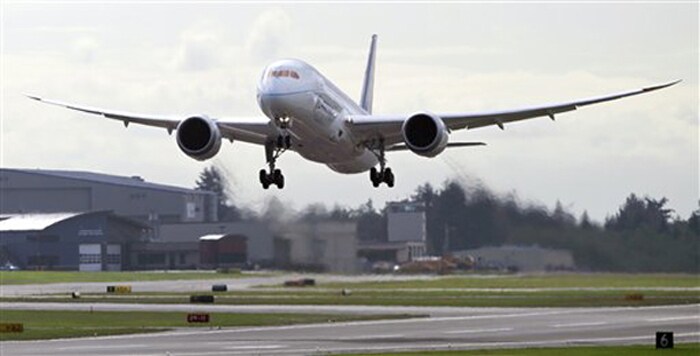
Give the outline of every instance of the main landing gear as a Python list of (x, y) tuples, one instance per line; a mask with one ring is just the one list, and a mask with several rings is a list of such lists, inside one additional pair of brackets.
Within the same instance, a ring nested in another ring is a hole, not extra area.
[(265, 149), (266, 161), (269, 167), (269, 172), (262, 168), (259, 172), (259, 181), (264, 189), (268, 189), (270, 185), (276, 185), (278, 189), (283, 189), (285, 184), (284, 176), (280, 169), (276, 169), (276, 161), (284, 152), (292, 147), (291, 136), (288, 131), (291, 125), (291, 117), (284, 115), (276, 118), (275, 121), (276, 126), (280, 129), (280, 134), (275, 138), (269, 140), (265, 145)]
[(386, 183), (389, 188), (393, 188), (395, 178), (391, 168), (386, 167), (386, 163), (385, 154), (384, 144), (383, 140), (379, 140), (378, 142), (368, 145), (368, 147), (372, 153), (376, 156), (379, 161), (380, 167), (378, 171), (375, 167), (371, 167), (370, 174), (370, 179), (374, 188), (378, 187), (382, 183)]
[(259, 180), (263, 188), (264, 189), (268, 189), (270, 185), (276, 185), (278, 189), (283, 189), (285, 184), (285, 179), (280, 169), (276, 169), (276, 161), (285, 151), (291, 147), (291, 138), (288, 132), (280, 135), (274, 140), (269, 141), (265, 146), (266, 161), (269, 167), (269, 172), (264, 169), (259, 170)]

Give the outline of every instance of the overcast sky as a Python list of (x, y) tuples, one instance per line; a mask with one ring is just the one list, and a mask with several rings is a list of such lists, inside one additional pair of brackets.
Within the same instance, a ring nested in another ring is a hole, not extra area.
[[(519, 199), (553, 207), (557, 200), (578, 215), (585, 210), (598, 221), (613, 213), (630, 193), (668, 199), (683, 219), (698, 207), (698, 3), (656, 4), (427, 4), (399, 5), (377, 4), (307, 5), (195, 4), (27, 4), (2, 2), (2, 125), (0, 135), (1, 167), (87, 170), (120, 175), (139, 175), (150, 181), (192, 187), (200, 171), (212, 162), (224, 168), (232, 178), (237, 204), (258, 208), (274, 195), (296, 210), (313, 201), (355, 207), (371, 198), (379, 208), (387, 201), (406, 197), (425, 181), (440, 186), (446, 179), (459, 178), (469, 186), (481, 182), (500, 194), (517, 193)], [(485, 141), (489, 146), (450, 150), (431, 160), (408, 152), (392, 153), (388, 160), (397, 177), (396, 188), (373, 189), (367, 175), (341, 175), (289, 152), (279, 160), (287, 184), (284, 190), (262, 191), (256, 173), (265, 165), (263, 148), (239, 142), (225, 143), (216, 159), (202, 163), (186, 157), (164, 130), (133, 125), (126, 130), (121, 123), (34, 102), (22, 97), (24, 92), (104, 108), (160, 114), (208, 114), (215, 117), (261, 116), (255, 101), (255, 85), (265, 65), (280, 57), (296, 57), (311, 63), (352, 97), (358, 98), (370, 34), (379, 34), (374, 106), (375, 113), (409, 113), (420, 110), (443, 112), (502, 109), (595, 96), (680, 79), (684, 82), (666, 90), (586, 108), (559, 116), (556, 122), (543, 118), (507, 125), (505, 131), (492, 127), (452, 133), (451, 140)]]

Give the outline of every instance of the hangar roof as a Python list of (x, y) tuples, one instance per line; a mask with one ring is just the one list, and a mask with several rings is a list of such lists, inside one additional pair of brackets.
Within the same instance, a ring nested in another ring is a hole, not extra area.
[(49, 214), (16, 214), (0, 215), (0, 231), (30, 231), (43, 230), (50, 226), (60, 222), (75, 217), (84, 213), (51, 213)]
[(162, 190), (181, 193), (192, 194), (215, 194), (211, 192), (154, 183), (146, 182), (142, 177), (136, 176), (121, 176), (83, 171), (49, 170), (37, 169), (16, 169), (2, 168), (0, 171), (18, 172), (22, 173), (39, 175), (99, 183), (116, 185), (140, 188)]
[(4, 214), (0, 215), (0, 232), (23, 231), (41, 231), (55, 224), (80, 216), (94, 214), (107, 214), (112, 219), (128, 224), (137, 226), (143, 229), (150, 229), (149, 226), (138, 221), (116, 215), (107, 209), (103, 211), (83, 212), (42, 213), (16, 214)]
[(227, 234), (213, 234), (209, 235), (202, 236), (198, 239), (201, 241), (208, 240), (210, 240), (214, 241), (222, 239)]

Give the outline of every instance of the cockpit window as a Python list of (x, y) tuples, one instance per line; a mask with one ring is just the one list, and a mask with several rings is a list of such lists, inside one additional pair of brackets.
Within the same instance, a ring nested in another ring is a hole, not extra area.
[(292, 70), (285, 69), (282, 69), (278, 70), (273, 70), (269, 72), (268, 76), (277, 78), (282, 77), (289, 77), (295, 79), (299, 79), (300, 77), (298, 73), (296, 71)]

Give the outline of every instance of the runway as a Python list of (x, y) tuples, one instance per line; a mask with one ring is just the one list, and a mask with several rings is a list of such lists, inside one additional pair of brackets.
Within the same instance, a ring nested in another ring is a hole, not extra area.
[[(676, 306), (598, 308), (451, 308), (452, 316), (435, 316), (428, 318), (270, 327), (211, 329), (182, 329), (164, 333), (30, 342), (4, 342), (0, 344), (0, 353), (4, 355), (209, 355), (306, 355), (363, 352), (435, 350), (596, 345), (643, 344), (653, 348), (655, 331), (674, 331), (676, 342), (700, 342), (700, 304)], [(375, 307), (373, 312), (397, 312), (394, 308)], [(347, 311), (346, 307), (326, 307), (337, 312)], [(255, 312), (255, 306), (247, 306), (249, 312)]]
[[(441, 278), (433, 275), (359, 275), (355, 276), (318, 274), (283, 274), (270, 276), (247, 272), (245, 275), (233, 278), (220, 278), (188, 280), (141, 281), (135, 282), (85, 282), (65, 283), (0, 285), (0, 297), (15, 297), (35, 295), (62, 294), (68, 294), (72, 292), (89, 293), (104, 293), (106, 286), (126, 284), (131, 286), (133, 292), (171, 292), (194, 291), (210, 291), (213, 284), (226, 284), (229, 290), (244, 290), (254, 286), (280, 286), (287, 280), (303, 278), (313, 278), (319, 283), (346, 282), (350, 283), (363, 282), (387, 282), (407, 280), (423, 280)], [(178, 272), (166, 272), (175, 275)], [(492, 278), (490, 277), (473, 277), (477, 278)]]

